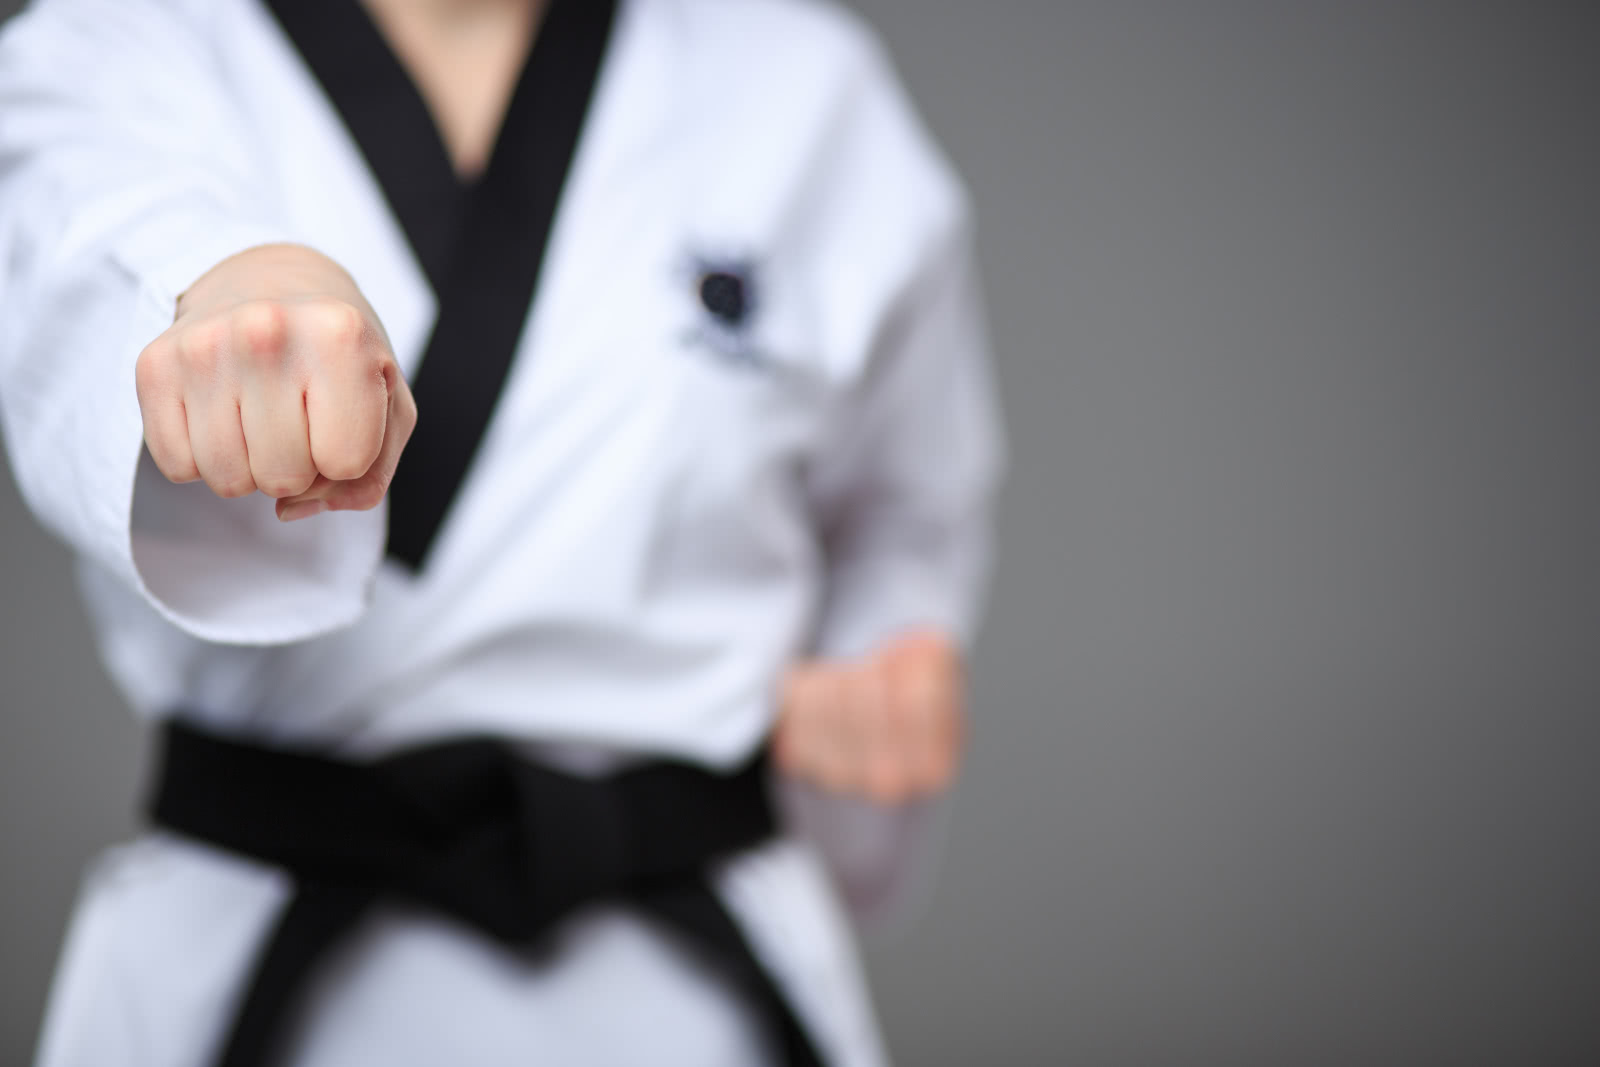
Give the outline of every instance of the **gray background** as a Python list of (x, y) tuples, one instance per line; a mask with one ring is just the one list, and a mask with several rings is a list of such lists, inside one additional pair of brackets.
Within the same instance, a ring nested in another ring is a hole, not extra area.
[[(1594, 406), (1600, 398), (1600, 215), (1600, 24), (1591, 5), (1113, 3), (1088, 5), (870, 0), (859, 5), (883, 31), (927, 117), (972, 184), (1017, 466), (1006, 494), (993, 620), (975, 664), (976, 741), (955, 809), (943, 873), (922, 925), (870, 950), (882, 1013), (904, 1064), (1600, 1064), (1600, 580)], [(63, 551), (38, 532), (0, 477), (0, 675), (3, 679), (0, 1063), (26, 1060), (59, 935), (86, 857), (129, 827), (145, 747), (90, 654)]]

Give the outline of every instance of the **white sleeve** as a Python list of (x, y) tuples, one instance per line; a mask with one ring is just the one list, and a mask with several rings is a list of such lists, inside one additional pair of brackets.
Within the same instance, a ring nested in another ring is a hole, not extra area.
[(38, 518), (69, 545), (142, 593), (168, 620), (201, 639), (232, 643), (274, 643), (305, 639), (356, 619), (382, 552), (383, 515), (342, 513), (289, 524), (278, 523), (268, 497), (218, 500), (199, 483), (178, 487), (163, 480), (144, 451), (133, 369), (140, 350), (171, 324), (178, 295), (217, 262), (253, 246), (296, 239), (281, 223), (230, 103), (232, 88), (206, 35), (206, 4), (160, 0), (39, 0), (0, 32), (0, 422), (21, 493)]
[(936, 627), (964, 645), (971, 639), (989, 563), (991, 506), (1003, 457), (1000, 424), (970, 246), (964, 228), (936, 247), (933, 259), (885, 327), (862, 388), (835, 429), (826, 457), (809, 473), (827, 564), (825, 596), (813, 646), (822, 655), (858, 655), (910, 626)]
[[(964, 231), (942, 245), (886, 330), (862, 391), (812, 482), (827, 563), (824, 598), (812, 649), (819, 656), (854, 656), (869, 651), (909, 627), (937, 628), (966, 647), (971, 643), (989, 564), (991, 504), (1003, 459), (1001, 426), (991, 377), (981, 304)], [(938, 800), (886, 807), (790, 781), (783, 786), (787, 813), (820, 848), (856, 916), (871, 922), (900, 912), (930, 866), (937, 825)]]
[[(860, 362), (821, 455), (807, 472), (807, 485), (824, 558), (822, 597), (809, 651), (821, 657), (851, 657), (872, 650), (908, 627), (938, 628), (966, 647), (973, 634), (989, 562), (992, 500), (1004, 461), (1002, 431), (973, 256), (966, 194), (918, 119), (881, 48), (868, 38), (856, 80), (831, 141), (819, 201), (827, 210), (814, 224), (818, 276), (849, 283), (833, 302), (858, 325), (849, 335)], [(778, 791), (788, 823), (817, 846), (857, 919), (873, 922), (904, 917), (930, 869), (938, 835), (938, 800), (888, 807), (787, 780)]]

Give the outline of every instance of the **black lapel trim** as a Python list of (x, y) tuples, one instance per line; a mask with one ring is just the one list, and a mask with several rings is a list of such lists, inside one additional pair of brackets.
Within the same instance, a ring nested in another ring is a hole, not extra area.
[(610, 35), (617, 0), (551, 0), (509, 105), (488, 167), (475, 185), (464, 188), (456, 178), (437, 131), (415, 87), (366, 13), (352, 0), (268, 0), (352, 133), (435, 288), (439, 313), (412, 388), (420, 416), (390, 490), (389, 556), (414, 570), (420, 570), (481, 443), (512, 362), (539, 279), (548, 238)]
[(269, 6), (336, 110), (370, 168), (435, 293), (441, 292), (466, 213), (466, 190), (457, 179), (446, 148), (421, 95), (368, 14), (353, 0), (267, 0)]

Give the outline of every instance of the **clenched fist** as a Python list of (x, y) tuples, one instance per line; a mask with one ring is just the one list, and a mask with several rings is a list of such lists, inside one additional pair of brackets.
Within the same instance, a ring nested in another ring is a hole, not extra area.
[(774, 737), (774, 755), (781, 770), (832, 790), (862, 794), (881, 803), (895, 803), (940, 790), (953, 779), (964, 740), (964, 680), (960, 653), (951, 641), (933, 632), (919, 631), (897, 638), (861, 660), (801, 662), (790, 669), (781, 687), (779, 716)]
[(181, 297), (174, 324), (140, 353), (135, 372), (147, 446), (160, 471), (174, 483), (202, 480), (219, 497), (236, 498), (257, 491), (276, 498), (278, 518), (289, 522), (328, 510), (364, 510), (376, 506), (385, 494), (416, 419), (416, 408), (378, 319), (347, 273), (318, 252), (291, 244), (253, 248), (216, 265)]

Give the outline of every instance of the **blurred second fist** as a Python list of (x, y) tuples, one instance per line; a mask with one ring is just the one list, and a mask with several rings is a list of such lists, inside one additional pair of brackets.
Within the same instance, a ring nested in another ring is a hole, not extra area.
[(851, 793), (889, 805), (943, 790), (954, 778), (965, 738), (964, 675), (960, 652), (954, 642), (936, 631), (920, 630), (903, 634), (859, 659), (805, 661), (791, 666), (781, 686), (773, 749), (779, 766), (786, 773), (837, 792)]

